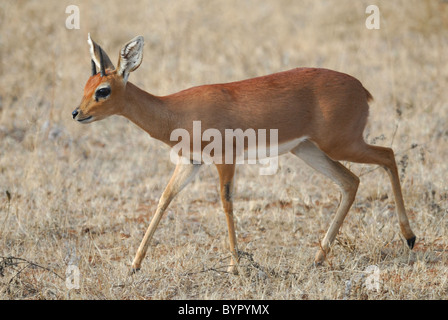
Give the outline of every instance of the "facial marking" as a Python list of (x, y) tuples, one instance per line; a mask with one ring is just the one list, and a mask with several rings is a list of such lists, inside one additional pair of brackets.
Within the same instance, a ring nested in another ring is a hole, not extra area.
[(89, 78), (84, 89), (84, 97), (89, 97), (93, 95), (94, 95), (95, 91), (102, 81), (103, 80), (100, 74), (96, 74), (96, 75)]

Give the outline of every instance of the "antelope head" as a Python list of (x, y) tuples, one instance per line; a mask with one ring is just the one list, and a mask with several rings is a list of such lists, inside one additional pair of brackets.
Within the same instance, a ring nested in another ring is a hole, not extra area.
[[(138, 36), (126, 43), (120, 51), (118, 63), (118, 67), (116, 69), (107, 54), (97, 43), (92, 40), (89, 33), (88, 38), (88, 43), (90, 47), (92, 74), (85, 85), (83, 98), (79, 106), (72, 113), (73, 119), (81, 123), (88, 123), (103, 119), (114, 114), (120, 114), (126, 103), (126, 85), (130, 73), (138, 68), (142, 61), (144, 40), (142, 36)], [(100, 70), (98, 73), (97, 68)]]

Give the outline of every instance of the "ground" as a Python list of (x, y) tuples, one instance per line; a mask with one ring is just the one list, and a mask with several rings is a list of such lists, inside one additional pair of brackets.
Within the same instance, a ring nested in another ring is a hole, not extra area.
[[(448, 64), (445, 57), (448, 50), (448, 2), (435, 0), (375, 1), (380, 11), (380, 29), (366, 29), (368, 1), (329, 0), (221, 1), (107, 1), (78, 1), (80, 29), (68, 29), (66, 8), (74, 1), (3, 1), (0, 5), (0, 299), (448, 299), (448, 243), (448, 189), (446, 182), (448, 147)], [(78, 105), (91, 70), (87, 39), (89, 32), (115, 62), (122, 45), (137, 35), (145, 36), (145, 51), (142, 66), (130, 76), (130, 81), (153, 94), (164, 95), (201, 84), (234, 81), (304, 66), (334, 69), (357, 77), (374, 97), (364, 138), (370, 143), (394, 148), (408, 214), (417, 239), (413, 252), (408, 249), (399, 231), (390, 184), (384, 171), (373, 166), (345, 163), (362, 181), (354, 204), (323, 267), (313, 267), (313, 257), (337, 207), (340, 195), (336, 186), (291, 155), (281, 156), (279, 172), (273, 176), (259, 176), (257, 165), (238, 165), (234, 206), (241, 259), (238, 276), (226, 272), (229, 257), (225, 217), (220, 205), (217, 171), (208, 165), (172, 203), (158, 228), (140, 272), (130, 277), (128, 273), (135, 253), (174, 167), (167, 148), (121, 116), (84, 126), (71, 120), (71, 113)]]

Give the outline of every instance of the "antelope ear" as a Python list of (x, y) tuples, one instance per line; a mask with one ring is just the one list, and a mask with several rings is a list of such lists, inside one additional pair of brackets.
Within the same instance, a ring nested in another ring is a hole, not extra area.
[(103, 70), (108, 69), (115, 70), (115, 67), (106, 53), (97, 43), (92, 40), (89, 32), (88, 37), (88, 41), (87, 41), (90, 46), (90, 51), (91, 57), (94, 62), (98, 68), (99, 70)]
[(141, 36), (137, 36), (122, 47), (120, 53), (117, 71), (118, 75), (122, 76), (125, 83), (127, 82), (130, 72), (134, 71), (139, 67), (141, 63), (143, 58), (143, 54), (144, 38)]

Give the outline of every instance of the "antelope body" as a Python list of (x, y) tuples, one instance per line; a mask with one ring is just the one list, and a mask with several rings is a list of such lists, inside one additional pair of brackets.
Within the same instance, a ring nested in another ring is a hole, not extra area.
[[(112, 115), (121, 115), (129, 119), (153, 137), (173, 147), (177, 142), (170, 139), (172, 131), (181, 127), (193, 135), (193, 121), (201, 121), (202, 130), (213, 128), (223, 132), (227, 129), (278, 129), (278, 148), (281, 153), (290, 152), (335, 182), (340, 188), (342, 196), (340, 205), (315, 257), (317, 265), (323, 262), (354, 200), (360, 179), (341, 164), (340, 160), (379, 165), (386, 169), (392, 183), (400, 229), (410, 248), (414, 246), (416, 237), (410, 227), (405, 209), (393, 149), (369, 145), (363, 140), (363, 131), (367, 122), (369, 106), (372, 96), (358, 80), (346, 74), (326, 69), (302, 68), (232, 83), (199, 86), (163, 97), (151, 95), (128, 82), (129, 73), (138, 68), (142, 61), (144, 40), (141, 36), (134, 38), (121, 49), (116, 69), (105, 52), (88, 36), (92, 61), (92, 75), (87, 82), (81, 104), (72, 114), (73, 118), (82, 124), (100, 120)], [(178, 163), (170, 180), (160, 199), (157, 209), (138, 250), (132, 265), (134, 271), (140, 268), (151, 239), (164, 212), (172, 200), (193, 178), (201, 166), (188, 157), (187, 162)], [(238, 254), (233, 213), (233, 191), (235, 163), (216, 164), (220, 180), (221, 198), (228, 225), (231, 258), (229, 270), (236, 273)], [(100, 68), (100, 73), (96, 73), (96, 67)]]

